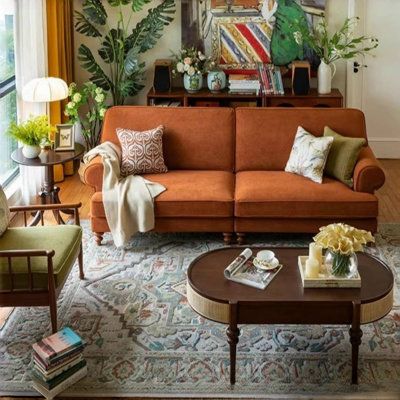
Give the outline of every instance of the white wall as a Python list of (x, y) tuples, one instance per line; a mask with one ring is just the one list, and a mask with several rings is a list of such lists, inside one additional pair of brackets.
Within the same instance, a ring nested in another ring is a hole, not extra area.
[[(181, 35), (181, 24), (180, 1), (178, 0), (176, 10), (174, 21), (170, 25), (165, 28), (163, 36), (159, 40), (155, 48), (151, 49), (142, 55), (142, 59), (146, 64), (146, 87), (141, 91), (139, 95), (132, 99), (127, 100), (128, 104), (146, 104), (146, 96), (148, 91), (152, 85), (153, 67), (154, 59), (167, 58), (171, 57), (171, 50), (176, 52), (180, 49)], [(98, 38), (88, 38), (80, 33), (75, 32), (75, 72), (76, 82), (79, 84), (86, 82), (90, 76), (81, 66), (77, 58), (78, 48), (82, 42), (91, 49), (97, 60), (101, 59), (97, 55), (97, 50), (99, 47), (99, 42)], [(103, 0), (103, 3), (109, 16), (109, 24), (111, 28), (116, 26), (119, 11), (118, 7), (112, 8), (107, 1)], [(146, 15), (149, 8), (153, 8), (161, 1), (155, 0), (151, 4), (139, 13), (135, 13), (131, 23), (132, 27)], [(82, 8), (82, 0), (74, 0), (74, 8), (80, 12)], [(125, 6), (123, 10), (130, 11), (129, 6)]]
[[(165, 29), (164, 35), (161, 38), (155, 48), (145, 53), (142, 59), (146, 62), (147, 72), (146, 70), (147, 82), (146, 87), (133, 99), (128, 100), (129, 104), (146, 104), (146, 95), (152, 84), (153, 64), (154, 60), (158, 58), (167, 58), (171, 56), (171, 50), (175, 52), (179, 51), (181, 40), (181, 24), (180, 1), (176, 0), (177, 5), (177, 9), (173, 23)], [(348, 0), (327, 0), (327, 18), (331, 29), (336, 31), (347, 16), (348, 4)], [(333, 80), (333, 87), (337, 87), (345, 96), (346, 80), (346, 63), (340, 60), (337, 64), (337, 72)], [(75, 33), (75, 56), (81, 43), (83, 43), (95, 50), (92, 52), (97, 54), (97, 49), (99, 46), (97, 38), (88, 38), (78, 33)], [(75, 57), (75, 70), (76, 80), (78, 84), (82, 83), (88, 80), (90, 75), (81, 67), (79, 61)], [(108, 5), (107, 1), (103, 1), (111, 21), (110, 25), (115, 26), (118, 15), (118, 8), (113, 8)], [(146, 9), (139, 13), (135, 14), (135, 18), (132, 22), (133, 25), (142, 18), (147, 13)], [(74, 8), (81, 11), (82, 4), (82, 0), (74, 0)], [(311, 86), (316, 86), (315, 79)]]

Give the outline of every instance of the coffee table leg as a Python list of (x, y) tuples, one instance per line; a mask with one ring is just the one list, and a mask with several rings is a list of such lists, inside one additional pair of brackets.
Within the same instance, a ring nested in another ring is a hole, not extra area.
[(361, 343), (362, 331), (360, 328), (360, 313), (361, 305), (359, 301), (353, 301), (353, 316), (352, 325), (349, 331), (350, 337), (350, 341), (352, 345), (352, 384), (358, 384), (358, 366), (359, 346)]
[(229, 325), (227, 329), (228, 342), (230, 346), (230, 382), (233, 386), (235, 384), (236, 368), (236, 349), (239, 338), (240, 329), (237, 326), (237, 302), (233, 303), (230, 303), (230, 318)]

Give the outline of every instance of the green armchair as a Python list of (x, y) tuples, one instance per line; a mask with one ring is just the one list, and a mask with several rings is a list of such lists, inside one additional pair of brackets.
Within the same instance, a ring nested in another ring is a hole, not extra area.
[[(49, 306), (53, 333), (57, 331), (57, 299), (76, 260), (78, 258), (80, 278), (84, 280), (82, 245), (82, 229), (80, 225), (78, 208), (82, 205), (78, 204), (58, 204), (27, 206), (10, 207), (10, 213), (24, 213), (24, 227), (9, 227), (0, 238), (0, 307), (41, 306)], [(73, 210), (75, 225), (64, 225), (59, 215), (60, 210)], [(27, 213), (40, 212), (41, 226), (27, 226)], [(55, 215), (59, 225), (52, 225), (44, 226), (43, 212), (52, 211)]]

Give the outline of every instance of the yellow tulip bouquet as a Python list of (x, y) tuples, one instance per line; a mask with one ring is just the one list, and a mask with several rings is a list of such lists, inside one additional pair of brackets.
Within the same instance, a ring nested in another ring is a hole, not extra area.
[(357, 229), (344, 223), (335, 223), (324, 227), (320, 228), (320, 232), (314, 237), (314, 241), (323, 248), (328, 250), (333, 255), (332, 266), (332, 274), (336, 276), (345, 276), (349, 274), (350, 270), (351, 258), (355, 252), (363, 251), (364, 247), (367, 243), (374, 242), (375, 240), (371, 233), (365, 230)]

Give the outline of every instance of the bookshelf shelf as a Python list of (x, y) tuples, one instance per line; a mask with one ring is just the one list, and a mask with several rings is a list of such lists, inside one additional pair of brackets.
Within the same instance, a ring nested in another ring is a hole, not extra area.
[(240, 106), (271, 107), (343, 107), (343, 97), (338, 89), (332, 89), (332, 93), (325, 95), (319, 95), (316, 89), (311, 89), (308, 95), (298, 95), (292, 94), (291, 89), (285, 89), (285, 95), (256, 95), (234, 94), (230, 93), (226, 90), (220, 93), (214, 94), (206, 89), (203, 89), (197, 93), (191, 94), (182, 89), (173, 89), (168, 92), (156, 92), (152, 89), (148, 92), (147, 99), (147, 105), (168, 106), (168, 102), (172, 106), (197, 106), (208, 107), (229, 106), (233, 107)]

